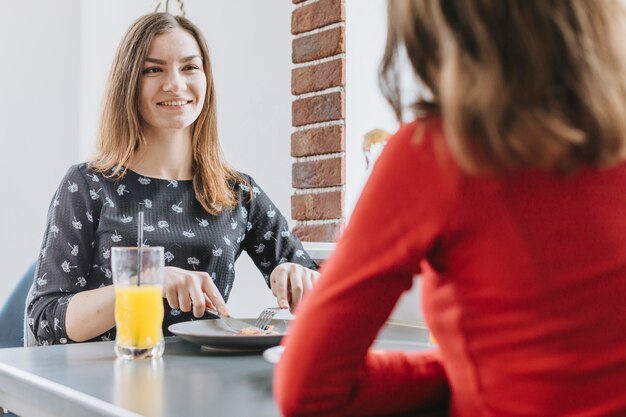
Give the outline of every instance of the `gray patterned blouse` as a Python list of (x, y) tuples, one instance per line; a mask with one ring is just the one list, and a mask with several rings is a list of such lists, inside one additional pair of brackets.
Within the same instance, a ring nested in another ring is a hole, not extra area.
[[(246, 175), (250, 185), (236, 184), (239, 202), (235, 209), (225, 211), (217, 217), (207, 213), (196, 200), (192, 181), (167, 180), (145, 177), (129, 170), (121, 180), (106, 179), (83, 163), (70, 167), (54, 196), (48, 214), (47, 225), (33, 283), (27, 302), (27, 344), (43, 344), (70, 343), (64, 328), (67, 304), (75, 293), (112, 284), (110, 256), (112, 246), (136, 246), (138, 238), (136, 220), (138, 211), (144, 211), (144, 245), (165, 247), (165, 265), (208, 272), (226, 301), (229, 296), (235, 277), (235, 262), (243, 250), (247, 251), (269, 285), (269, 274), (279, 263), (294, 262), (312, 269), (317, 268), (296, 237), (291, 234), (286, 220), (252, 178)], [(167, 336), (167, 327), (174, 323), (191, 320), (194, 314), (170, 308), (164, 298), (165, 312), (164, 331)], [(111, 340), (115, 338), (115, 328), (92, 340)], [(248, 198), (251, 192), (254, 198)]]

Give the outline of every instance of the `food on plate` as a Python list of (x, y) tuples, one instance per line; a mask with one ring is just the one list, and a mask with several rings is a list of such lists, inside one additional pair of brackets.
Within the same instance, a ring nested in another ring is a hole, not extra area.
[(276, 334), (278, 333), (274, 331), (274, 325), (270, 325), (264, 330), (253, 327), (247, 327), (240, 330), (238, 334), (243, 335), (261, 335)]

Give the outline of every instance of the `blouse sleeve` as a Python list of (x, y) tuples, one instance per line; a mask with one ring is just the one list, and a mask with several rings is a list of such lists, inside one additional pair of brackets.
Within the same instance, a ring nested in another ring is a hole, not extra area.
[(48, 212), (47, 223), (41, 250), (36, 267), (35, 280), (29, 294), (26, 311), (28, 328), (37, 343), (43, 345), (69, 342), (65, 328), (65, 317), (68, 304), (73, 295), (84, 289), (88, 282), (93, 249), (94, 238), (100, 211), (99, 199), (92, 199), (92, 192), (79, 166), (73, 166), (67, 172), (54, 196)]
[(420, 264), (444, 229), (452, 205), (455, 183), (436, 149), (438, 144), (426, 133), (418, 145), (414, 136), (414, 124), (402, 128), (389, 142), (376, 164), (335, 252), (322, 268), (321, 277), (313, 293), (303, 301), (298, 315), (285, 342), (285, 349), (275, 373), (275, 392), (278, 404), (285, 416), (338, 416), (389, 415), (444, 406), (448, 396), (447, 380), (438, 351), (411, 353), (394, 352), (376, 353), (368, 350), (402, 292), (411, 287), (414, 275), (419, 272)]
[(248, 214), (247, 231), (243, 244), (245, 249), (257, 267), (262, 273), (269, 288), (269, 276), (275, 267), (280, 264), (286, 262), (296, 263), (316, 271), (317, 266), (304, 249), (299, 239), (290, 232), (288, 222), (276, 206), (252, 178), (248, 177), (250, 184), (249, 193), (253, 196), (247, 207)]

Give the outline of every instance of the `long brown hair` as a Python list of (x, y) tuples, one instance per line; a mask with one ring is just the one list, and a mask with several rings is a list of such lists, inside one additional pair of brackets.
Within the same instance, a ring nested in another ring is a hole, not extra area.
[(142, 128), (142, 122), (139, 110), (139, 85), (144, 63), (154, 37), (175, 28), (181, 28), (193, 35), (200, 48), (207, 82), (206, 98), (200, 114), (194, 123), (192, 131), (194, 186), (196, 198), (207, 212), (217, 215), (227, 208), (233, 208), (238, 201), (233, 185), (238, 182), (247, 183), (246, 179), (226, 163), (218, 139), (215, 93), (208, 47), (200, 30), (186, 18), (165, 13), (151, 13), (136, 20), (126, 33), (117, 50), (112, 64), (104, 98), (97, 141), (97, 149), (96, 154), (90, 163), (91, 168), (110, 177), (122, 177), (125, 173), (126, 165), (142, 147), (148, 146)]
[(444, 122), (447, 143), (459, 165), (468, 172), (490, 172), (499, 173), (522, 168), (534, 168), (557, 172), (569, 172), (583, 166), (611, 166), (622, 160), (626, 152), (626, 48), (621, 44), (626, 37), (626, 21), (622, 2), (611, 0), (388, 0), (388, 39), (380, 70), (380, 79), (383, 92), (401, 121), (403, 102), (399, 80), (403, 46), (424, 94), (415, 99), (414, 108), (417, 112), (440, 116)]

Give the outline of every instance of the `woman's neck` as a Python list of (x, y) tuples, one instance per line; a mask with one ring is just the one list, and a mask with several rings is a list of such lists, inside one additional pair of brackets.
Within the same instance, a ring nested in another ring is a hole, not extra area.
[(188, 180), (193, 179), (193, 155), (191, 131), (191, 127), (180, 130), (166, 130), (152, 131), (148, 129), (144, 130), (147, 146), (140, 150), (130, 163), (128, 167), (132, 170), (142, 175), (155, 178), (178, 180)]

